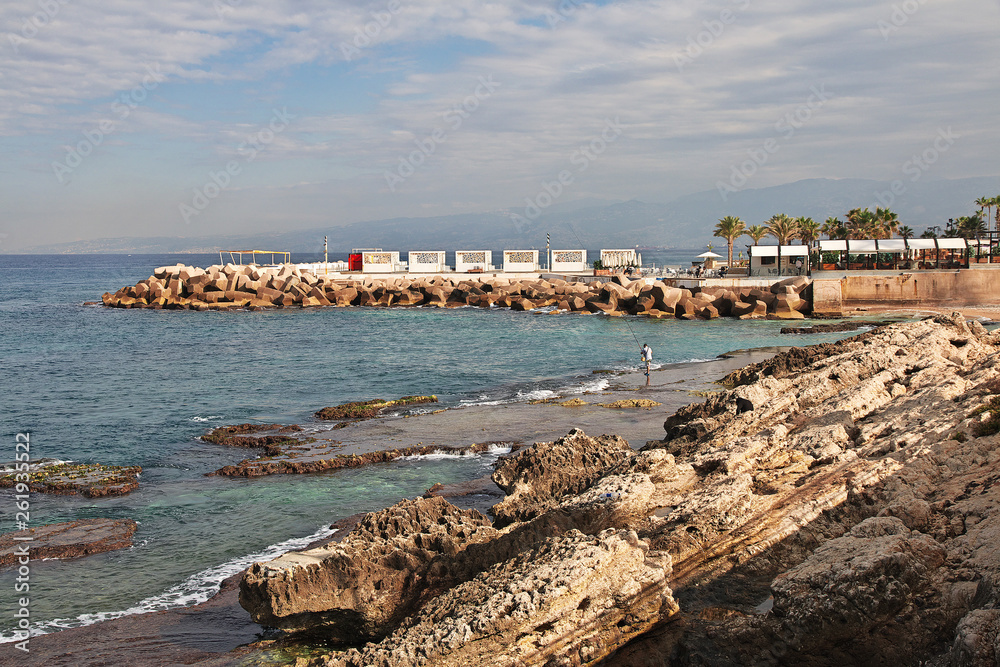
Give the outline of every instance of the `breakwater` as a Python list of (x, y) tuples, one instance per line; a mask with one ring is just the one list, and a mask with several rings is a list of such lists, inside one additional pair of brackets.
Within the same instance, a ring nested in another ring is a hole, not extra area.
[(448, 276), (418, 277), (318, 276), (289, 265), (271, 268), (231, 264), (211, 266), (205, 269), (181, 265), (157, 268), (150, 277), (101, 297), (107, 307), (204, 310), (345, 306), (417, 307), (498, 307), (524, 311), (547, 308), (568, 312), (604, 313), (611, 316), (636, 315), (654, 318), (711, 319), (718, 317), (801, 319), (811, 312), (808, 278), (797, 277), (777, 282), (768, 288), (674, 287), (669, 280), (634, 279), (618, 275), (592, 282), (542, 279), (533, 274), (524, 277)]

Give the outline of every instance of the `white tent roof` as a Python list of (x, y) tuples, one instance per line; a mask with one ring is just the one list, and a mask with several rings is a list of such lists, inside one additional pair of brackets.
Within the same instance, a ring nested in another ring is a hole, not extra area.
[(848, 251), (852, 254), (873, 254), (877, 252), (876, 245), (876, 241), (871, 239), (853, 240), (848, 240)]
[(807, 256), (809, 251), (808, 245), (786, 245), (781, 247), (781, 252), (782, 256)]
[(935, 239), (907, 239), (907, 246), (911, 249), (925, 250), (930, 249), (936, 249)]
[(966, 249), (966, 240), (963, 238), (939, 238), (937, 240), (938, 248), (945, 249)]
[(826, 240), (820, 240), (820, 250), (824, 252), (833, 251), (847, 251), (847, 241), (838, 239), (828, 239)]
[(719, 258), (723, 256), (710, 251), (705, 252), (700, 254), (695, 257), (702, 258)]
[(778, 246), (770, 245), (756, 245), (748, 247), (748, 249), (751, 256), (760, 257), (776, 257), (778, 254)]
[(901, 253), (905, 252), (905, 241), (902, 239), (886, 239), (882, 240), (878, 240), (877, 244), (879, 252)]

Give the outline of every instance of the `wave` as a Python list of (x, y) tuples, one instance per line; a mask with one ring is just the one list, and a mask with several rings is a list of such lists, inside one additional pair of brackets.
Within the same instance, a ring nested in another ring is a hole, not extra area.
[(207, 422), (215, 420), (223, 419), (225, 417), (222, 415), (211, 415), (206, 417), (196, 416), (190, 418), (189, 421), (196, 422)]
[[(324, 525), (311, 535), (290, 539), (267, 547), (261, 551), (238, 557), (191, 575), (184, 581), (158, 594), (147, 598), (124, 610), (83, 614), (71, 619), (57, 619), (33, 624), (29, 631), (32, 637), (75, 627), (79, 627), (133, 615), (139, 615), (163, 610), (187, 607), (204, 602), (219, 591), (223, 580), (246, 569), (254, 562), (271, 560), (285, 553), (303, 548), (315, 541), (333, 535), (337, 530)], [(8, 635), (0, 632), (0, 644), (21, 640), (24, 636)]]
[(449, 452), (445, 449), (428, 454), (406, 456), (399, 459), (401, 461), (427, 461), (457, 459), (465, 459), (471, 457), (482, 457), (486, 458), (499, 456), (509, 454), (512, 449), (511, 445), (501, 444), (491, 444), (487, 449), (481, 452), (471, 453), (466, 452), (460, 453)]

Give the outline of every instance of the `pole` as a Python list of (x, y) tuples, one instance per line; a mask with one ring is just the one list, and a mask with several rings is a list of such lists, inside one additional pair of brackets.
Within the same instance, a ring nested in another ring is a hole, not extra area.
[(550, 240), (550, 235), (551, 234), (547, 233), (546, 254), (546, 265), (547, 271), (551, 272), (551, 263)]
[(324, 235), (324, 275), (328, 275), (328, 237)]

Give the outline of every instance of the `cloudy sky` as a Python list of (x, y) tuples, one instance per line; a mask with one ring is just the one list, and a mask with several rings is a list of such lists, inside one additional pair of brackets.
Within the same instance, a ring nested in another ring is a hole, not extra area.
[(833, 3), (763, 0), (577, 2), (378, 0), (174, 0), (157, 4), (120, 0), (5, 0), (0, 6), (0, 250), (13, 251), (36, 244), (114, 236), (185, 236), (307, 228), (400, 216), (426, 216), (503, 209), (524, 213), (529, 203), (565, 203), (584, 198), (661, 201), (704, 189), (765, 187), (805, 178), (942, 179), (1000, 174), (1000, 0), (841, 0)]

